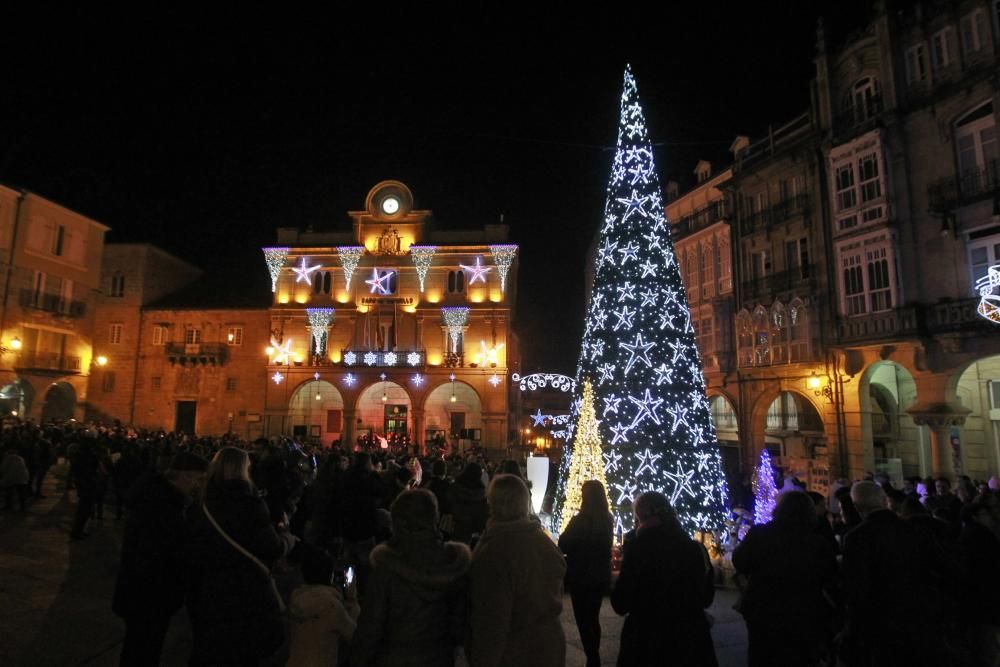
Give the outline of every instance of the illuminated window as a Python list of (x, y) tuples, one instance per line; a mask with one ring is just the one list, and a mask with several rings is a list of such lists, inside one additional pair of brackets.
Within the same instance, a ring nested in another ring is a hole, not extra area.
[(227, 344), (231, 346), (238, 346), (242, 345), (243, 333), (243, 327), (229, 327), (227, 333)]

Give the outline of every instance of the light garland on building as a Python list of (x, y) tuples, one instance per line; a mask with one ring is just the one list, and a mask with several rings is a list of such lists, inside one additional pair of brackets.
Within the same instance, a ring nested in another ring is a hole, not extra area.
[(516, 255), (518, 248), (517, 244), (500, 244), (498, 245), (491, 245), (490, 249), (500, 277), (501, 288), (501, 292), (505, 292), (505, 285), (507, 276), (510, 268)]
[(364, 354), (363, 359), (364, 363), (369, 366), (374, 366), (377, 362), (378, 358), (375, 352), (369, 351)]
[(390, 351), (383, 354), (383, 360), (384, 364), (392, 366), (396, 365), (398, 361), (398, 355), (394, 352)]
[(470, 307), (441, 307), (443, 321), (452, 343), (452, 352), (457, 353), (459, 339), (468, 323)]
[(374, 294), (384, 295), (388, 295), (392, 293), (391, 284), (391, 278), (396, 272), (392, 270), (387, 270), (383, 273), (380, 273), (378, 267), (373, 268), (372, 278), (365, 281), (371, 288), (370, 292)]
[(475, 261), (475, 266), (471, 266), (459, 264), (460, 268), (469, 273), (471, 276), (469, 280), (469, 285), (479, 282), (486, 283), (486, 275), (491, 269), (491, 267), (481, 265), (481, 259), (478, 255)]
[(488, 381), (495, 389), (501, 383), (501, 379), (498, 374), (494, 373), (489, 377)]
[(411, 366), (416, 366), (420, 364), (421, 360), (421, 355), (417, 352), (414, 351), (407, 354), (407, 363)]
[(284, 375), (280, 371), (276, 371), (272, 376), (272, 381), (277, 385), (281, 384), (284, 379)]
[(1000, 323), (1000, 297), (997, 293), (997, 289), (1000, 285), (1000, 264), (988, 267), (986, 275), (978, 280), (975, 285), (980, 295), (980, 301), (976, 311), (984, 318), (995, 323)]
[(419, 246), (411, 245), (409, 249), (411, 254), (411, 258), (416, 268), (419, 284), (419, 291), (423, 294), (425, 287), (425, 279), (437, 248), (436, 246)]
[(419, 373), (415, 373), (412, 377), (411, 381), (413, 385), (419, 387), (424, 383), (424, 377)]
[(774, 473), (769, 452), (765, 447), (761, 452), (759, 463), (753, 474), (752, 485), (755, 499), (754, 518), (754, 524), (763, 524), (771, 521), (777, 500), (778, 492), (775, 482)]
[(266, 247), (262, 249), (271, 279), (272, 289), (272, 293), (276, 292), (276, 288), (281, 271), (288, 256), (289, 248), (285, 247)]
[(328, 329), (334, 318), (335, 311), (331, 308), (307, 308), (306, 311), (311, 333), (314, 343), (316, 355), (321, 357), (326, 356), (328, 336)]
[(565, 375), (554, 373), (539, 373), (522, 376), (517, 373), (510, 375), (513, 382), (518, 383), (520, 391), (533, 391), (551, 386), (552, 388), (560, 390), (564, 392), (575, 392), (577, 385), (576, 381), (572, 378)]
[(607, 496), (607, 482), (599, 426), (594, 406), (594, 395), (593, 388), (589, 380), (584, 380), (583, 387), (582, 404), (576, 426), (576, 436), (566, 484), (566, 496), (561, 515), (560, 532), (565, 531), (570, 519), (580, 511), (582, 503), (582, 486), (585, 481), (595, 480), (603, 484)]
[[(604, 463), (618, 533), (633, 527), (632, 502), (636, 494), (655, 489), (671, 499), (683, 527), (690, 532), (723, 529), (728, 515), (728, 502), (718, 442), (705, 395), (705, 384), (680, 271), (674, 255), (651, 144), (632, 71), (626, 69), (621, 100), (617, 150), (612, 165), (601, 229), (598, 236), (592, 293), (588, 305), (576, 378), (591, 379), (596, 410), (603, 410), (597, 439), (606, 446)], [(558, 517), (568, 496), (567, 482), (576, 451), (583, 443), (579, 426), (564, 451), (556, 494)]]
[(273, 336), (270, 340), (270, 350), (271, 356), (270, 363), (278, 365), (284, 365), (290, 363), (292, 354), (291, 352), (292, 338), (289, 337), (280, 344)]
[(348, 386), (353, 386), (356, 381), (356, 377), (350, 373), (346, 373), (343, 379), (344, 384)]
[(352, 278), (355, 271), (365, 250), (364, 246), (342, 246), (337, 247), (338, 255), (344, 274), (346, 282), (345, 290), (349, 291)]
[(311, 282), (310, 275), (313, 272), (323, 268), (319, 264), (311, 266), (307, 266), (307, 261), (305, 257), (302, 257), (300, 267), (293, 267), (293, 271), (296, 275), (296, 283), (303, 282), (308, 284)]
[(352, 351), (347, 351), (343, 356), (343, 361), (345, 365), (352, 366), (357, 363), (357, 355)]

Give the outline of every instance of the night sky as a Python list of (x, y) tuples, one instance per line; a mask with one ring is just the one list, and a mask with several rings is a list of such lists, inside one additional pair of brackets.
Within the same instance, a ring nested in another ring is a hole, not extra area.
[(441, 228), (479, 227), (504, 217), (522, 250), (516, 325), (522, 337), (525, 369), (573, 372), (582, 331), (584, 258), (601, 214), (615, 138), (623, 66), (630, 61), (638, 81), (662, 178), (690, 186), (695, 162), (702, 157), (724, 165), (731, 140), (739, 133), (756, 137), (807, 108), (817, 16), (824, 15), (835, 30), (863, 23), (865, 1), (794, 0), (709, 9), (710, 3), (669, 3), (669, 13), (637, 17), (616, 15), (626, 6), (609, 5), (604, 13), (559, 18), (470, 6), (459, 16), (408, 15), (389, 11), (359, 19), (295, 16), (213, 17), (187, 11), (141, 19), (79, 11), (59, 17), (13, 17), (6, 20), (0, 122), (0, 181), (32, 190), (111, 226), (108, 241), (151, 242), (208, 270), (211, 283), (269, 299), (269, 279), (259, 248), (272, 242), (278, 226), (349, 229), (346, 211), (360, 209), (369, 188), (382, 179), (399, 179), (411, 187), (418, 207), (432, 209)]

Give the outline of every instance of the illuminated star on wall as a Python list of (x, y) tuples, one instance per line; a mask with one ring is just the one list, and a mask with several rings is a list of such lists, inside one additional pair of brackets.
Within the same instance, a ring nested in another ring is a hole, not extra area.
[(481, 258), (477, 256), (475, 266), (469, 266), (460, 264), (459, 266), (470, 274), (469, 285), (478, 282), (486, 283), (486, 274), (490, 271), (492, 267), (484, 266), (481, 265)]
[(321, 269), (321, 265), (307, 266), (305, 256), (301, 260), (301, 265), (298, 267), (293, 267), (293, 271), (296, 275), (296, 283), (303, 282), (310, 283), (310, 274), (314, 271)]
[(369, 292), (384, 295), (391, 294), (391, 288), (389, 282), (395, 271), (388, 270), (384, 273), (380, 274), (378, 268), (373, 268), (372, 278), (364, 282), (372, 287)]

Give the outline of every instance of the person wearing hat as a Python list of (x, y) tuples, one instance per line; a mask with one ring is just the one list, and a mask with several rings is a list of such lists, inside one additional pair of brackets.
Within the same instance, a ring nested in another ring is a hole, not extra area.
[(200, 491), (208, 464), (203, 458), (187, 452), (181, 452), (174, 456), (167, 470), (162, 473), (152, 473), (137, 481), (129, 499), (130, 510), (124, 532), (120, 565), (115, 587), (112, 610), (125, 621), (126, 629), (120, 660), (121, 665), (158, 665), (165, 636), (172, 616), (182, 606), (190, 581), (190, 573), (183, 556), (188, 540), (185, 513)]

